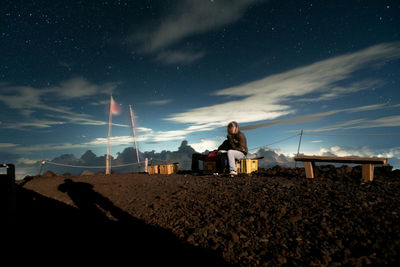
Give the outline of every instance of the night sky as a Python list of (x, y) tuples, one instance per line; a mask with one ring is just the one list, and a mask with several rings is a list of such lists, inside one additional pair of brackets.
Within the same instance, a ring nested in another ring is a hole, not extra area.
[[(8, 154), (17, 155), (16, 161), (28, 163), (69, 153), (79, 156), (89, 149), (100, 155), (105, 155), (108, 117), (107, 106), (111, 92), (117, 103), (121, 104), (122, 114), (113, 117), (112, 155), (132, 145), (128, 104), (132, 105), (135, 112), (140, 151), (176, 150), (184, 139), (199, 152), (215, 149), (226, 137), (226, 126), (229, 121), (238, 121), (247, 137), (249, 149), (256, 148), (305, 130), (301, 152), (308, 154), (323, 154), (390, 157), (395, 164), (400, 158), (399, 135), (379, 136), (354, 136), (360, 134), (388, 134), (400, 132), (400, 1), (363, 1), (215, 0), (149, 1), (6, 1), (0, 2), (0, 153), (4, 162)], [(298, 137), (270, 147), (287, 155), (297, 152)]]

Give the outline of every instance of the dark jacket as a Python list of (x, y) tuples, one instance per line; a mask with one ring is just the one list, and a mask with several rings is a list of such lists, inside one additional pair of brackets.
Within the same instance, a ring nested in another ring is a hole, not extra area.
[(228, 134), (227, 137), (231, 145), (232, 149), (240, 151), (247, 155), (248, 151), (247, 145), (247, 141), (245, 135), (240, 131), (236, 134), (232, 135)]

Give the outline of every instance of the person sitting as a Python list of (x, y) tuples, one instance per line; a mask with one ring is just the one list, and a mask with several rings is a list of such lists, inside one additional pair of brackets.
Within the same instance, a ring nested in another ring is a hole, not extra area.
[(237, 172), (235, 160), (239, 160), (245, 158), (248, 152), (247, 145), (247, 141), (245, 135), (239, 130), (239, 126), (237, 122), (233, 121), (228, 124), (227, 129), (227, 138), (218, 148), (218, 149), (213, 151), (208, 155), (197, 153), (192, 154), (192, 166), (191, 164), (192, 172), (195, 174), (200, 172), (199, 167), (199, 161), (205, 161), (207, 157), (214, 157), (214, 154), (216, 154), (216, 173), (224, 172), (225, 162), (226, 158), (228, 162), (230, 175), (237, 175)]
[(227, 141), (228, 139), (230, 145), (230, 149), (228, 150), (227, 151), (227, 155), (229, 167), (230, 175), (237, 175), (236, 160), (240, 160), (246, 158), (247, 152), (248, 154), (247, 141), (245, 135), (240, 131), (238, 123), (235, 121), (233, 121), (228, 124), (227, 129)]

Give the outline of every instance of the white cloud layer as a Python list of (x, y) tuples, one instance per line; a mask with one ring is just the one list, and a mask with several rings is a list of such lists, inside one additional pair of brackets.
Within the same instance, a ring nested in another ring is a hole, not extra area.
[(217, 149), (220, 144), (218, 141), (209, 139), (201, 139), (201, 141), (197, 143), (193, 143), (189, 144), (195, 151), (199, 152), (203, 152), (206, 150), (213, 151), (211, 150)]
[[(213, 95), (219, 96), (241, 98), (241, 99), (193, 109), (180, 113), (173, 114), (164, 119), (169, 121), (206, 126), (210, 125), (217, 126), (222, 126), (233, 120), (243, 123), (271, 120), (290, 114), (294, 114), (298, 111), (296, 106), (299, 101), (313, 101), (330, 100), (344, 97), (360, 91), (375, 88), (384, 82), (376, 80), (365, 80), (357, 82), (347, 83), (357, 71), (373, 67), (378, 68), (391, 60), (400, 59), (400, 42), (393, 42), (376, 45), (357, 52), (334, 57), (278, 74), (268, 76), (262, 79), (217, 91)], [(341, 86), (337, 87), (340, 82)]]
[[(304, 131), (309, 132), (323, 132), (336, 130), (353, 129), (364, 129), (371, 128), (394, 127), (400, 127), (400, 115), (396, 115), (392, 116), (387, 116), (375, 119), (363, 118), (346, 121), (328, 126), (312, 129), (304, 129)], [(293, 130), (294, 132), (299, 130)]]
[(379, 150), (374, 150), (367, 146), (354, 148), (351, 148), (339, 146), (333, 146), (328, 148), (322, 148), (318, 151), (310, 154), (319, 155), (330, 155), (342, 157), (348, 157), (352, 156), (361, 157), (374, 157), (395, 158), (400, 159), (400, 147), (396, 147), (384, 150), (383, 149)]

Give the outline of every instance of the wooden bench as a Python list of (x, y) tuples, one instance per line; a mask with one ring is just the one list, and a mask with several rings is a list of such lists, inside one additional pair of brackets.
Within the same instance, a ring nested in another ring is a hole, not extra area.
[(374, 165), (381, 164), (387, 164), (387, 158), (378, 158), (356, 157), (345, 157), (323, 156), (308, 156), (302, 155), (304, 156), (297, 156), (293, 159), (296, 161), (303, 161), (307, 178), (314, 178), (314, 174), (315, 162), (322, 162), (341, 163), (362, 164), (362, 178), (368, 181), (372, 181), (374, 176)]

